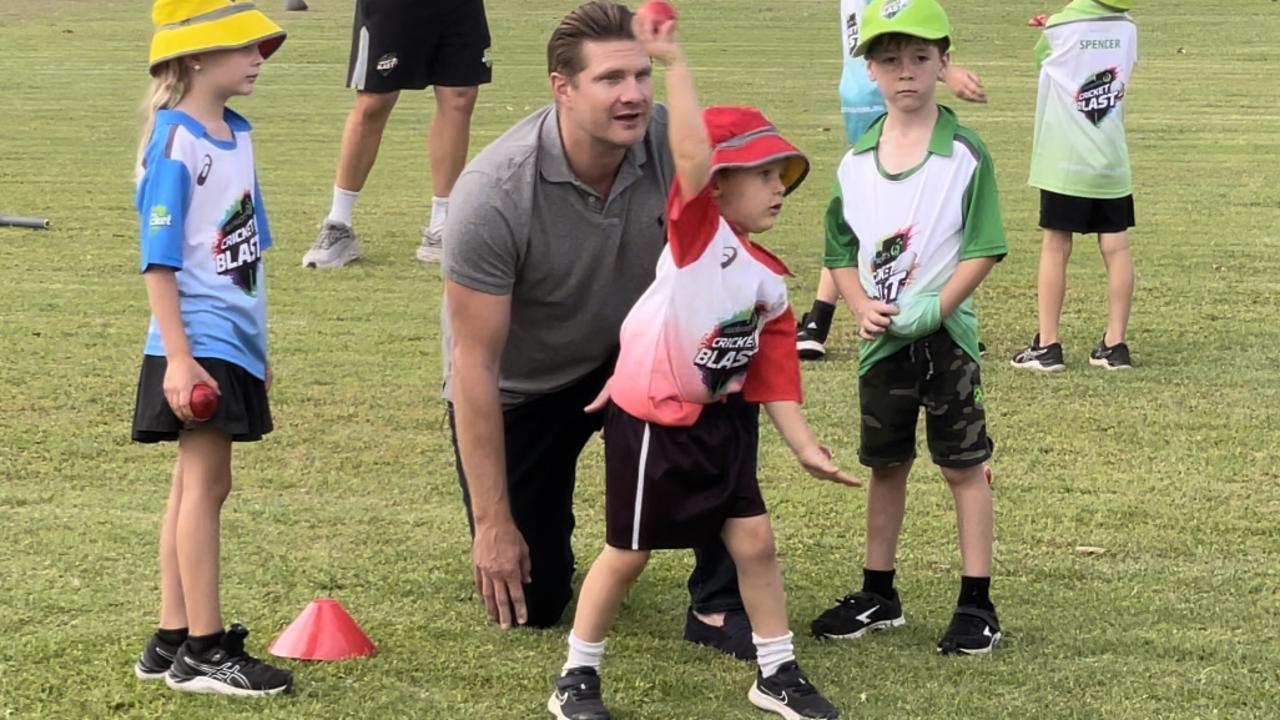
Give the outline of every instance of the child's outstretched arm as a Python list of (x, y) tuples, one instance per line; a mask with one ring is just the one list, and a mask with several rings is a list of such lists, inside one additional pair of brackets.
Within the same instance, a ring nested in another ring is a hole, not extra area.
[(765, 409), (773, 423), (788, 446), (808, 473), (817, 478), (834, 482), (853, 487), (858, 487), (862, 485), (861, 481), (842, 471), (833, 463), (830, 451), (819, 443), (802, 414), (799, 403), (792, 401), (775, 401), (764, 403)]
[(683, 50), (676, 40), (676, 20), (669, 20), (655, 27), (649, 17), (639, 14), (633, 19), (633, 32), (650, 56), (666, 70), (667, 103), (669, 112), (669, 139), (683, 201), (691, 200), (701, 192), (710, 179), (711, 147), (702, 119), (691, 72)]
[(198, 383), (208, 384), (216, 392), (220, 392), (217, 382), (193, 358), (181, 316), (175, 269), (153, 264), (144, 274), (150, 308), (154, 314), (164, 348), (167, 364), (163, 385), (164, 393), (174, 414), (184, 422), (194, 421), (195, 417), (189, 406), (193, 386)]

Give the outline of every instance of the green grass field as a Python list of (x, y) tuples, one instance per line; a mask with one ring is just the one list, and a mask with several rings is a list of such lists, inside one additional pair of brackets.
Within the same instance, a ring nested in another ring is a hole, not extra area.
[[(50, 216), (53, 231), (0, 230), (0, 717), (538, 718), (562, 656), (564, 631), (503, 633), (485, 624), (470, 581), (469, 546), (439, 388), (439, 273), (412, 260), (430, 194), (424, 147), (429, 95), (404, 97), (356, 215), (366, 258), (343, 272), (319, 273), (298, 266), (328, 206), (338, 140), (351, 97), (344, 84), (352, 2), (313, 0), (311, 13), (285, 15), (272, 0), (262, 2), (291, 35), (241, 110), (255, 122), (259, 169), (277, 243), (269, 258), (277, 433), (236, 453), (236, 489), (224, 515), (224, 610), (251, 627), (257, 652), (314, 596), (342, 599), (381, 648), (374, 659), (327, 664), (294, 663), (298, 692), (266, 703), (180, 695), (134, 681), (130, 665), (155, 620), (158, 591), (155, 546), (174, 448), (131, 445), (128, 430), (147, 309), (139, 273), (131, 174), (150, 25), (145, 3), (133, 0), (12, 1), (0, 8), (0, 213)], [(1073, 260), (1063, 334), (1071, 370), (1053, 378), (1016, 373), (1006, 359), (1034, 330), (1037, 195), (1025, 185), (1036, 81), (1026, 17), (1058, 7), (1058, 1), (950, 2), (959, 62), (982, 74), (993, 102), (957, 110), (986, 139), (997, 164), (1011, 252), (979, 293), (989, 360), (985, 382), (996, 453), (997, 553), (995, 590), (1008, 640), (991, 659), (939, 659), (932, 646), (949, 618), (959, 575), (950, 496), (935, 469), (921, 462), (914, 475), (899, 572), (909, 625), (850, 645), (798, 639), (799, 658), (849, 718), (1272, 718), (1280, 716), (1280, 531), (1280, 398), (1273, 354), (1280, 343), (1280, 172), (1280, 93), (1273, 37), (1280, 6), (1264, 0), (1219, 5), (1183, 0), (1139, 3), (1143, 59), (1128, 99), (1140, 227), (1133, 234), (1140, 276), (1131, 337), (1139, 370), (1117, 376), (1088, 368), (1087, 353), (1104, 328), (1104, 281), (1094, 243), (1084, 239)], [(704, 102), (760, 104), (814, 160), (814, 172), (767, 241), (791, 262), (796, 306), (810, 302), (820, 259), (820, 217), (843, 141), (837, 112), (838, 32), (834, 0), (685, 0), (684, 32)], [(764, 717), (744, 701), (753, 669), (680, 640), (689, 552), (660, 554), (628, 599), (605, 662), (606, 694), (619, 720)], [(762, 478), (784, 556), (790, 614), (799, 637), (815, 614), (849, 589), (860, 567), (863, 494), (808, 480), (770, 430), (762, 446)], [(472, 152), (545, 101), (544, 41), (573, 0), (488, 0), (496, 78), (479, 96)], [(843, 314), (827, 362), (806, 367), (809, 418), (847, 464), (856, 457), (855, 341)], [(580, 466), (578, 553), (584, 567), (603, 542), (602, 462), (595, 443)], [(1078, 555), (1077, 545), (1105, 546), (1103, 555)]]

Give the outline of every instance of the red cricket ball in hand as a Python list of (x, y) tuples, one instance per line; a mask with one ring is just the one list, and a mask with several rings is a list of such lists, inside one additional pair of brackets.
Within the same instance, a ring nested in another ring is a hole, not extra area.
[(218, 396), (211, 386), (203, 383), (198, 383), (193, 386), (190, 401), (190, 408), (195, 419), (202, 422), (211, 419), (216, 412), (218, 404)]
[(673, 6), (665, 0), (649, 0), (638, 9), (637, 14), (645, 16), (649, 18), (652, 26), (655, 31), (663, 24), (677, 18), (676, 12)]

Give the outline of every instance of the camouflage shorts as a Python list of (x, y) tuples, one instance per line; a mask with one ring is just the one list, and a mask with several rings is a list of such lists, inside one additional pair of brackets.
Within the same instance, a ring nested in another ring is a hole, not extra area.
[(916, 429), (919, 407), (925, 407), (928, 445), (933, 461), (941, 467), (964, 468), (982, 464), (991, 457), (993, 445), (987, 433), (979, 364), (958, 345), (944, 329), (917, 341), (875, 364), (860, 378), (861, 432), (860, 462), (869, 467), (885, 467), (909, 462), (916, 457)]

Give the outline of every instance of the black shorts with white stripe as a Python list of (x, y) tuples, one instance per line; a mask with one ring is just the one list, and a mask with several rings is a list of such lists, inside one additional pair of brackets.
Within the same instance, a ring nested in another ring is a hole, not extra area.
[(757, 477), (759, 406), (734, 395), (726, 402), (706, 405), (692, 427), (667, 427), (639, 420), (611, 403), (605, 422), (606, 488), (606, 542), (615, 548), (640, 550), (699, 547), (719, 537), (725, 519), (758, 516), (766, 512)]
[(364, 92), (385, 93), (408, 89), (423, 89), (429, 86), (456, 87), (471, 87), (489, 83), (491, 79), (490, 37), (483, 0), (357, 0), (347, 79), (348, 87)]

